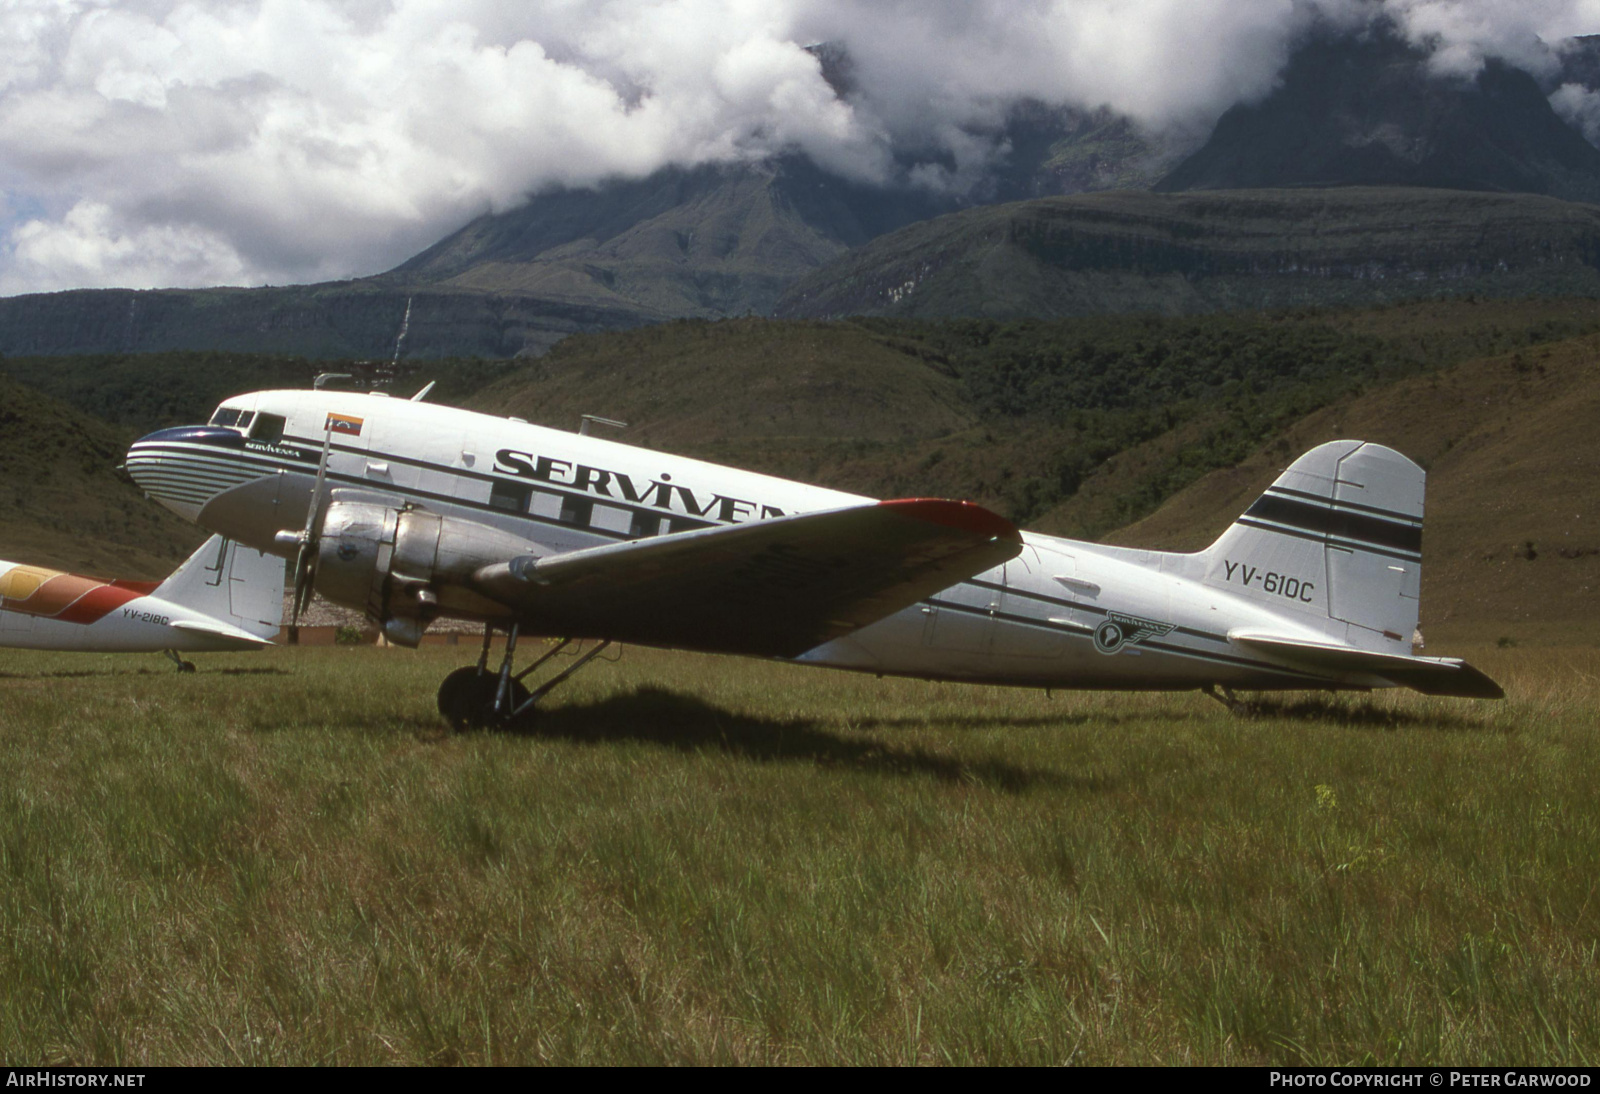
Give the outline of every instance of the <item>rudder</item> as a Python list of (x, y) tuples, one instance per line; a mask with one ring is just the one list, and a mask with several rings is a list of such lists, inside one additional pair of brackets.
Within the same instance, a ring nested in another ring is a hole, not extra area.
[(1205, 583), (1260, 601), (1355, 647), (1390, 653), (1407, 653), (1418, 621), (1425, 472), (1407, 457), (1383, 445), (1346, 439), (1321, 445), (1298, 458), (1205, 553)]

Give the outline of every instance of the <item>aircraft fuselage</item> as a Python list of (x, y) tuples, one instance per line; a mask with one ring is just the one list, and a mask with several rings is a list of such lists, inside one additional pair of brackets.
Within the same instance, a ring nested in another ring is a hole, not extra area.
[[(646, 537), (871, 502), (864, 497), (486, 414), (368, 394), (320, 391), (267, 391), (226, 400), (212, 425), (163, 430), (133, 445), (127, 469), (153, 499), (203, 526), (261, 550), (274, 550), (274, 534), (303, 526), (328, 425), (328, 483), (334, 490), (468, 519), (559, 553)], [(886, 674), (1048, 687), (1182, 689), (1209, 686), (1293, 688), (1390, 686), (1372, 675), (1310, 669), (1231, 641), (1229, 631), (1262, 629), (1315, 642), (1352, 642), (1349, 624), (1330, 618), (1326, 575), (1315, 567), (1273, 569), (1253, 560), (1133, 550), (1024, 532), (1022, 554), (864, 628), (803, 653), (799, 662)], [(465, 589), (440, 592), (443, 614), (496, 623), (520, 622), (527, 634), (539, 625)], [(1410, 652), (1410, 633), (1381, 638), (1384, 647)]]

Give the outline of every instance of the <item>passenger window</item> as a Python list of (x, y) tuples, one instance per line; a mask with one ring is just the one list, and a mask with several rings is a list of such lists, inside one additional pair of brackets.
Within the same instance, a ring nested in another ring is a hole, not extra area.
[(495, 480), (491, 487), (490, 505), (495, 508), (520, 513), (527, 513), (530, 499), (533, 492), (531, 487)]
[(592, 516), (593, 504), (591, 500), (569, 497), (564, 497), (559, 518), (563, 523), (584, 526), (589, 525)]
[(278, 415), (262, 413), (257, 415), (249, 436), (253, 439), (274, 443), (281, 440), (285, 426), (285, 417)]

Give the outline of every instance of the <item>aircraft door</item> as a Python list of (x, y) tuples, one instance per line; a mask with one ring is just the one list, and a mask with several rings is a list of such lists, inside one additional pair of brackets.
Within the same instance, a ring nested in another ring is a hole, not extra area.
[(992, 647), (996, 657), (1054, 658), (1064, 656), (1070, 635), (1049, 621), (1070, 616), (1071, 609), (1041, 598), (1049, 595), (1060, 600), (1064, 590), (1053, 579), (1073, 576), (1075, 563), (1073, 557), (1028, 546), (1017, 558), (1006, 563), (1004, 569), (1005, 590)]
[[(972, 653), (989, 654), (995, 628), (995, 617), (1001, 606), (1002, 592), (968, 581), (944, 589), (931, 598), (931, 605), (924, 605), (924, 611), (928, 613), (928, 622), (924, 630), (924, 641), (929, 647)], [(1002, 578), (1001, 570), (994, 570), (978, 576), (977, 580), (987, 581)]]
[(231, 616), (248, 628), (252, 624), (277, 626), (284, 617), (284, 594), (287, 581), (286, 561), (276, 556), (257, 552), (247, 546), (225, 540), (221, 555), (216, 561), (218, 577), (226, 575)]
[(14, 640), (33, 631), (35, 620), (33, 615), (4, 608), (4, 600), (9, 598), (15, 601), (22, 601), (32, 596), (41, 583), (40, 578), (19, 567), (13, 566), (0, 575), (0, 633)]

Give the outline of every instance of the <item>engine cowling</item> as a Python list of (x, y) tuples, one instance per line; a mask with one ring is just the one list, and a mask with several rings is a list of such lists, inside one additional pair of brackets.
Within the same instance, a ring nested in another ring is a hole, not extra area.
[[(522, 555), (548, 553), (543, 546), (477, 521), (443, 515), (412, 507), (397, 507), (369, 501), (340, 500), (336, 497), (328, 506), (323, 520), (316, 575), (316, 590), (332, 602), (362, 610), (381, 626), (386, 637), (395, 644), (415, 648), (428, 625), (441, 613), (441, 595), (462, 602), (470, 611), (481, 597), (470, 589), (468, 578), (481, 567)], [(481, 608), (492, 612), (497, 606), (485, 600)]]

